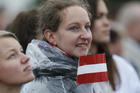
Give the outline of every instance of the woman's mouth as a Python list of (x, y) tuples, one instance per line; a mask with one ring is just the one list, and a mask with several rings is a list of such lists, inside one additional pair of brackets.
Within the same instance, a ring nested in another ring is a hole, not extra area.
[(26, 71), (32, 71), (32, 67), (29, 65), (25, 67), (23, 71), (25, 72)]
[(105, 30), (103, 31), (105, 35), (109, 35), (110, 33), (110, 31), (109, 30)]
[(89, 49), (88, 48), (88, 43), (79, 43), (75, 46), (81, 48), (83, 50)]

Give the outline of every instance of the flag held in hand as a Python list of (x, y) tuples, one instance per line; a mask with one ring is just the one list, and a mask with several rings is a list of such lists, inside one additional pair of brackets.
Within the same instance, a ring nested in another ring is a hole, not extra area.
[(77, 74), (77, 83), (78, 85), (88, 83), (101, 82), (108, 81), (108, 76), (106, 62), (105, 54), (97, 54), (93, 55), (81, 56), (79, 60), (79, 64)]

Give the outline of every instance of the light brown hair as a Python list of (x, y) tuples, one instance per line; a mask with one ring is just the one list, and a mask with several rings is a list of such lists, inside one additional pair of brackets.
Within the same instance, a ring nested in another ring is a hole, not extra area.
[(1, 30), (0, 31), (0, 38), (5, 37), (11, 37), (17, 40), (17, 36), (16, 38), (15, 34), (12, 33), (7, 31)]

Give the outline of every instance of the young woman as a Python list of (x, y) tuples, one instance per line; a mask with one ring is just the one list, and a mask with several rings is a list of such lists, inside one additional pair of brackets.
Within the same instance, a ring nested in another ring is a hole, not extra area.
[[(140, 91), (140, 84), (136, 73), (133, 68), (132, 68), (130, 64), (123, 59), (118, 56), (114, 55), (111, 55), (109, 51), (108, 52), (108, 47), (107, 45), (110, 41), (110, 32), (109, 27), (110, 25), (108, 17), (107, 1), (105, 0), (87, 0), (90, 6), (90, 11), (92, 15), (91, 22), (92, 22), (91, 27), (93, 38), (93, 43), (92, 41), (90, 52), (94, 54), (97, 53), (106, 53), (107, 65), (108, 71), (109, 83), (111, 87), (111, 90), (109, 90), (112, 93), (139, 93)], [(104, 92), (102, 93), (108, 93), (108, 89), (109, 88), (104, 88), (108, 85), (103, 83), (98, 83), (98, 86), (102, 88), (98, 88), (96, 91), (100, 91), (98, 90), (100, 89)]]
[(34, 79), (34, 75), (33, 75), (31, 66), (29, 64), (29, 57), (25, 55), (24, 55), (22, 51), (23, 51), (21, 46), (17, 40), (16, 36), (13, 34), (9, 32), (4, 31), (0, 31), (0, 93), (20, 93), (20, 89), (22, 84), (30, 81)]
[(87, 55), (91, 44), (92, 37), (90, 29), (90, 22), (89, 15), (85, 6), (82, 2), (83, 1), (73, 0), (47, 0), (47, 2), (39, 9), (40, 19), (40, 29), (44, 35), (44, 37), (42, 41), (37, 40), (33, 40), (29, 45), (27, 48), (27, 53), (31, 58), (30, 62), (33, 68), (34, 73), (36, 77), (34, 81), (29, 83), (25, 85), (22, 91), (24, 93), (93, 93), (93, 89), (90, 87), (83, 88), (77, 87), (76, 81), (77, 71), (78, 57), (81, 56)]

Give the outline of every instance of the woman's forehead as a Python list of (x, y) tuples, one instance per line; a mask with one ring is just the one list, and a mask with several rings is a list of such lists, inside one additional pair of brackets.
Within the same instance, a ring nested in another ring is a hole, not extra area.
[(62, 16), (61, 14), (63, 23), (65, 21), (66, 22), (77, 21), (81, 21), (81, 19), (88, 21), (89, 21), (89, 17), (87, 11), (83, 8), (79, 6), (73, 6), (69, 7), (62, 11)]
[(1, 38), (0, 39), (0, 53), (2, 53), (10, 51), (15, 49), (16, 50), (20, 48), (21, 47), (17, 40), (11, 37), (3, 37)]

